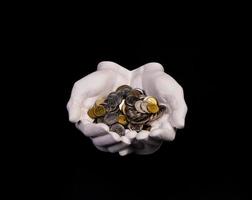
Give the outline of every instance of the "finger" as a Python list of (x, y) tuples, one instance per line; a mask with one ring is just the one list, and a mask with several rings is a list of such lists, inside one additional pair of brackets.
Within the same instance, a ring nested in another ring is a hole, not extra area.
[(83, 103), (83, 100), (94, 96), (107, 94), (113, 86), (114, 82), (110, 80), (112, 76), (113, 78), (113, 72), (111, 71), (107, 71), (109, 72), (105, 73), (102, 71), (96, 71), (86, 76), (75, 83), (72, 90), (70, 99), (67, 105), (67, 109), (69, 113), (69, 120), (72, 122), (76, 122), (80, 120), (81, 112), (81, 107)]
[(154, 129), (154, 130), (150, 132), (150, 137), (157, 140), (162, 140), (171, 141), (175, 139), (175, 131), (174, 129), (162, 128), (160, 129)]
[(94, 138), (92, 138), (92, 141), (94, 145), (99, 146), (105, 146), (115, 144), (119, 142), (120, 142), (120, 137), (118, 134), (117, 136), (114, 134), (108, 134), (106, 135), (101, 136)]
[(184, 99), (184, 95), (182, 87), (173, 79), (171, 78), (172, 81), (169, 81), (173, 83), (172, 89), (167, 89), (167, 90), (164, 95), (164, 99), (165, 99), (170, 108), (168, 109), (172, 111), (171, 113), (170, 120), (170, 121), (173, 127), (179, 128), (183, 128), (185, 124), (185, 120), (186, 114), (188, 109), (186, 103)]
[(179, 129), (183, 128), (185, 124), (185, 120), (186, 114), (188, 109), (185, 103), (185, 101), (179, 108), (174, 110), (172, 114), (171, 120), (170, 120), (172, 125), (174, 126), (172, 127), (175, 127)]
[(129, 147), (125, 149), (124, 149), (120, 151), (119, 152), (120, 157), (121, 156), (125, 156), (129, 154), (134, 152), (133, 148)]
[(95, 137), (104, 135), (108, 133), (109, 131), (109, 127), (105, 124), (100, 123), (98, 124), (90, 123), (84, 124), (81, 122), (76, 125), (78, 129), (82, 131), (87, 137)]
[[(143, 78), (141, 77), (145, 77), (145, 75), (146, 73), (151, 74), (157, 72), (163, 72), (164, 70), (163, 66), (161, 64), (154, 62), (150, 62), (152, 63), (148, 63), (132, 71), (132, 77), (131, 86), (138, 87), (139, 87), (139, 83), (141, 83)], [(150, 93), (146, 90), (146, 91), (148, 94)]]
[(187, 110), (187, 106), (184, 99), (184, 94), (183, 89), (177, 82), (177, 81), (167, 74), (161, 71), (156, 71), (151, 73), (147, 71), (142, 75), (144, 76), (143, 81), (143, 88), (146, 88), (146, 92), (151, 95), (159, 97), (160, 104), (161, 103), (163, 103), (168, 106), (168, 109), (171, 110), (171, 117), (172, 125), (175, 127), (179, 128), (183, 128), (184, 126), (185, 121), (185, 117)]
[(94, 145), (97, 149), (104, 152), (108, 152), (108, 148)]
[(152, 124), (152, 128), (151, 128), (149, 136), (154, 139), (159, 140), (166, 140), (170, 141), (174, 139), (175, 137), (175, 130), (171, 125), (171, 124), (168, 120), (168, 114), (164, 114), (163, 116), (153, 123)]
[(126, 129), (125, 134), (126, 137), (130, 139), (130, 141), (131, 141), (136, 138), (137, 134), (137, 132), (136, 131), (132, 131), (128, 129)]
[(125, 136), (121, 136), (121, 141), (125, 144), (130, 145), (131, 144), (131, 140), (127, 137)]
[(150, 62), (152, 63), (148, 63), (140, 67), (146, 72), (149, 71), (147, 72), (154, 71), (159, 71), (163, 72), (164, 70), (163, 66), (159, 63), (155, 62)]
[(160, 141), (155, 139), (156, 138), (152, 138), (148, 135), (150, 135), (150, 132), (145, 130), (141, 130), (143, 131), (140, 131), (136, 137), (136, 139), (137, 141), (142, 143), (146, 145), (155, 146), (159, 145), (160, 143)]
[(73, 123), (78, 121), (80, 120), (81, 112), (81, 105), (82, 101), (80, 100), (71, 98), (68, 102), (67, 104), (67, 108), (69, 115), (69, 121), (73, 122)]
[(107, 148), (109, 152), (113, 153), (118, 152), (124, 149), (130, 145), (122, 142), (111, 146)]
[(149, 137), (149, 133), (151, 132), (144, 130), (143, 130), (139, 132), (136, 137), (137, 140), (143, 140), (148, 138)]
[(98, 72), (99, 71), (104, 70), (108, 71), (106, 70), (112, 70), (117, 72), (118, 73), (124, 74), (126, 77), (128, 73), (129, 75), (129, 70), (116, 63), (109, 61), (103, 61), (99, 63), (97, 67)]

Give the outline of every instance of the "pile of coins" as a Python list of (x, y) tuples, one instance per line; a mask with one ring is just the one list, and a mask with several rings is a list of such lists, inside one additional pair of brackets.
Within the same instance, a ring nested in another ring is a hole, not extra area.
[(121, 136), (125, 135), (125, 129), (134, 130), (138, 132), (142, 130), (150, 130), (151, 126), (151, 122), (161, 117), (166, 109), (165, 105), (160, 105), (155, 97), (151, 96), (147, 96), (144, 90), (137, 88), (134, 89), (127, 85), (123, 85), (118, 87), (115, 92), (111, 92), (107, 97), (102, 97), (98, 98), (92, 108), (89, 109), (87, 114), (93, 119), (95, 123), (105, 123), (110, 127), (110, 131), (116, 132)]

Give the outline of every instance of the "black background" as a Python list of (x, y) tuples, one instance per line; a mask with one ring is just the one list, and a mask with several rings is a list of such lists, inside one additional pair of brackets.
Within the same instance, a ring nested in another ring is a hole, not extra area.
[[(41, 128), (33, 128), (36, 133), (31, 138), (37, 141), (31, 145), (38, 151), (33, 158), (34, 162), (32, 169), (36, 181), (41, 182), (43, 186), (37, 186), (43, 191), (39, 194), (43, 195), (49, 191), (51, 196), (60, 199), (136, 198), (141, 199), (148, 197), (159, 199), (163, 196), (167, 199), (189, 198), (204, 199), (247, 199), (249, 185), (245, 183), (249, 180), (249, 161), (248, 141), (239, 121), (240, 117), (233, 113), (239, 107), (233, 103), (234, 97), (233, 90), (237, 90), (232, 78), (235, 72), (228, 67), (232, 60), (232, 55), (228, 55), (227, 51), (218, 47), (205, 48), (201, 47), (193, 48), (175, 48), (171, 46), (169, 38), (141, 38), (130, 39), (126, 37), (115, 39), (88, 37), (80, 40), (75, 38), (74, 34), (57, 34), (40, 46), (44, 48), (35, 63), (42, 66), (33, 68), (34, 80), (38, 93), (38, 97), (41, 101)], [(74, 82), (88, 74), (95, 71), (98, 63), (106, 60), (115, 62), (129, 69), (134, 69), (148, 62), (160, 62), (164, 67), (166, 72), (176, 79), (184, 87), (185, 98), (188, 108), (185, 129), (177, 131), (175, 141), (164, 143), (160, 150), (154, 154), (146, 156), (131, 155), (124, 157), (114, 154), (100, 152), (92, 145), (91, 141), (80, 132), (69, 122), (66, 107)]]

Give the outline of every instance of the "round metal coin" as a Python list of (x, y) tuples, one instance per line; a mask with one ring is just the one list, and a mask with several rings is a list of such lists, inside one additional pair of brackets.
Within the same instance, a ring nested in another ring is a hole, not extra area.
[(158, 102), (156, 98), (152, 96), (148, 96), (144, 98), (144, 102), (145, 100), (146, 102), (158, 105)]
[(143, 109), (142, 111), (141, 104), (143, 101), (141, 100), (137, 100), (139, 101), (136, 101), (134, 106), (137, 111), (141, 113), (145, 113), (145, 112)]
[(128, 123), (127, 120), (126, 116), (121, 114), (119, 114), (117, 121), (119, 123), (123, 125), (126, 125)]
[(110, 125), (111, 125), (117, 122), (118, 114), (117, 112), (109, 112), (111, 113), (107, 113), (104, 117), (104, 120), (105, 124)]
[(148, 103), (147, 106), (147, 110), (151, 113), (156, 113), (160, 110), (159, 109), (158, 105), (152, 103)]
[(134, 106), (135, 102), (139, 100), (139, 98), (136, 98), (138, 97), (132, 95), (128, 95), (125, 100), (125, 103), (129, 106)]
[(110, 128), (110, 131), (116, 132), (118, 135), (123, 136), (125, 135), (125, 129), (121, 124), (117, 123), (113, 124)]
[(94, 112), (95, 116), (100, 117), (100, 116), (104, 116), (106, 114), (106, 110), (104, 106), (103, 105), (99, 105), (94, 107)]
[(89, 109), (87, 113), (90, 118), (95, 119), (96, 117), (94, 113), (94, 107), (93, 107)]

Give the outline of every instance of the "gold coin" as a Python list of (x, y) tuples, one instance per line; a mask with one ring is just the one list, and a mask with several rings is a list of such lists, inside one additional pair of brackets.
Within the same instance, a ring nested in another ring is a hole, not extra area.
[(156, 98), (152, 96), (148, 96), (143, 100), (149, 103), (155, 104), (158, 105), (158, 102)]
[(158, 105), (152, 103), (148, 103), (147, 106), (148, 111), (152, 113), (156, 113), (160, 110), (159, 109)]
[(99, 106), (95, 106), (94, 111), (95, 116), (100, 117), (105, 115), (106, 114), (106, 110), (104, 106), (102, 105), (97, 105)]
[(125, 115), (120, 114), (118, 117), (117, 121), (119, 121), (117, 122), (123, 125), (126, 125), (127, 124), (127, 120)]
[(96, 117), (94, 113), (94, 107), (93, 107), (89, 109), (87, 113), (90, 118), (95, 119)]

